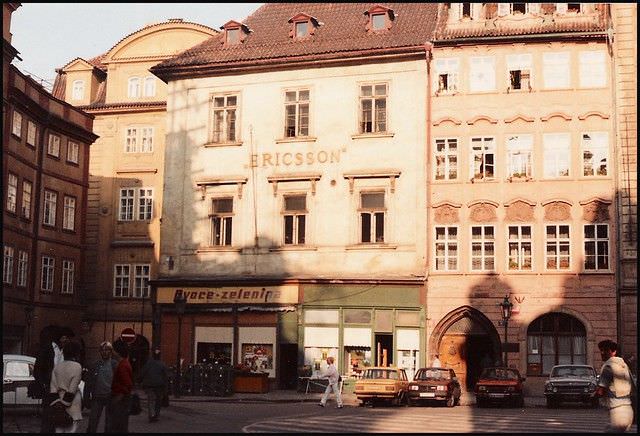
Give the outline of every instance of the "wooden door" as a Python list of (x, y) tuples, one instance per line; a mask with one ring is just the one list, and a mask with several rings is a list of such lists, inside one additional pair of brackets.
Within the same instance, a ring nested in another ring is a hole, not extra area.
[(466, 347), (466, 335), (444, 335), (440, 343), (439, 350), (439, 358), (443, 367), (453, 369), (460, 383), (461, 389), (466, 390), (467, 374)]

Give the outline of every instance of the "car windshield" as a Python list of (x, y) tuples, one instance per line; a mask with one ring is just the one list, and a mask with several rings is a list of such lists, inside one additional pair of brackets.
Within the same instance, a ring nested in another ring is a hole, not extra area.
[(551, 377), (569, 377), (586, 378), (590, 378), (595, 377), (595, 369), (588, 367), (567, 367), (554, 367), (550, 376)]
[(518, 373), (512, 370), (504, 368), (486, 368), (482, 373), (481, 378), (484, 379), (507, 380), (515, 380), (519, 379)]
[(397, 372), (392, 370), (378, 369), (368, 369), (364, 372), (363, 379), (392, 379), (397, 380), (398, 376)]
[(429, 369), (425, 369), (427, 370), (419, 371), (415, 376), (414, 380), (450, 380), (450, 374), (449, 370)]

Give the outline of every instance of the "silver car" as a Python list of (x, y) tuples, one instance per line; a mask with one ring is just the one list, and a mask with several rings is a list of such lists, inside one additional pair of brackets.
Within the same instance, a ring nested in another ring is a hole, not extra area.
[[(23, 355), (3, 354), (3, 407), (9, 407), (39, 405), (42, 399), (36, 399), (28, 397), (27, 392), (28, 386), (34, 380), (33, 371), (34, 373), (35, 357)], [(82, 396), (84, 388), (84, 381), (80, 381), (79, 388)]]
[(595, 370), (592, 366), (586, 365), (557, 365), (552, 368), (548, 379), (545, 383), (544, 396), (545, 394), (547, 407), (552, 408), (558, 407), (561, 402), (581, 402), (589, 404), (593, 407), (597, 407), (599, 403), (595, 393), (597, 386), (597, 375)]

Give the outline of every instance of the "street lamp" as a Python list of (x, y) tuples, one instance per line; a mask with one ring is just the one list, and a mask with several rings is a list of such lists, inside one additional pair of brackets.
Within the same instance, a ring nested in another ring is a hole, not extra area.
[(178, 315), (178, 333), (177, 352), (176, 375), (176, 381), (174, 394), (176, 398), (180, 398), (181, 388), (181, 339), (182, 321), (182, 317), (185, 312), (187, 302), (187, 298), (182, 289), (177, 289), (174, 298), (174, 303), (177, 315)]
[(504, 326), (504, 346), (503, 344), (504, 352), (504, 367), (508, 366), (507, 343), (507, 336), (508, 322), (511, 316), (512, 309), (513, 305), (509, 299), (509, 295), (506, 295), (503, 300), (499, 305), (501, 308), (502, 321)]

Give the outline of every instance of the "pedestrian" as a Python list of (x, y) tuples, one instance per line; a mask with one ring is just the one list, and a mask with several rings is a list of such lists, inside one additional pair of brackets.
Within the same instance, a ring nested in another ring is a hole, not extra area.
[(168, 371), (166, 366), (160, 359), (160, 350), (156, 349), (147, 360), (142, 368), (140, 377), (142, 386), (147, 396), (148, 416), (148, 422), (154, 422), (158, 421), (163, 399), (167, 388), (168, 376)]
[(441, 363), (439, 359), (439, 354), (435, 354), (434, 359), (432, 363), (432, 366), (435, 367), (441, 367)]
[(336, 397), (337, 404), (337, 408), (342, 408), (343, 404), (339, 387), (339, 383), (340, 377), (336, 368), (334, 364), (334, 359), (331, 355), (326, 359), (328, 366), (327, 371), (324, 377), (328, 379), (328, 385), (318, 406), (325, 407), (327, 400), (332, 389)]
[(55, 426), (55, 433), (75, 433), (78, 429), (79, 424), (82, 419), (82, 404), (81, 393), (79, 387), (82, 375), (82, 367), (79, 361), (81, 348), (80, 344), (74, 341), (70, 341), (65, 344), (63, 348), (63, 361), (55, 365), (51, 376), (50, 389), (50, 393), (55, 395), (56, 398), (50, 403), (50, 407), (57, 403), (62, 403), (66, 408), (66, 413), (71, 416), (73, 421), (70, 425), (63, 427)]
[(601, 369), (596, 396), (605, 398), (609, 409), (610, 422), (606, 429), (607, 432), (626, 432), (630, 427), (633, 420), (633, 410), (631, 400), (632, 380), (629, 368), (622, 358), (617, 356), (617, 343), (611, 340), (603, 340), (597, 344), (604, 364)]
[(40, 344), (39, 349), (34, 366), (34, 378), (37, 383), (37, 396), (42, 398), (41, 423), (41, 433), (53, 433), (55, 429), (48, 412), (49, 404), (57, 398), (55, 395), (50, 393), (50, 386), (53, 370), (56, 365), (64, 360), (62, 349), (70, 340), (69, 333), (65, 331), (60, 327), (55, 325), (50, 325), (43, 328), (40, 335)]
[[(90, 373), (85, 388), (85, 399), (90, 399), (90, 412), (87, 433), (96, 433), (100, 419), (104, 410), (108, 410), (109, 405), (111, 398), (111, 392), (113, 376), (118, 363), (113, 357), (113, 348), (111, 342), (105, 341), (100, 344), (99, 350), (101, 358), (96, 364)], [(107, 432), (109, 414), (105, 411), (105, 418), (104, 431)]]
[(128, 358), (129, 352), (127, 344), (123, 341), (119, 339), (113, 343), (114, 354), (118, 362), (113, 378), (111, 388), (111, 400), (108, 409), (108, 424), (107, 433), (128, 433), (129, 410), (133, 385), (133, 370)]

